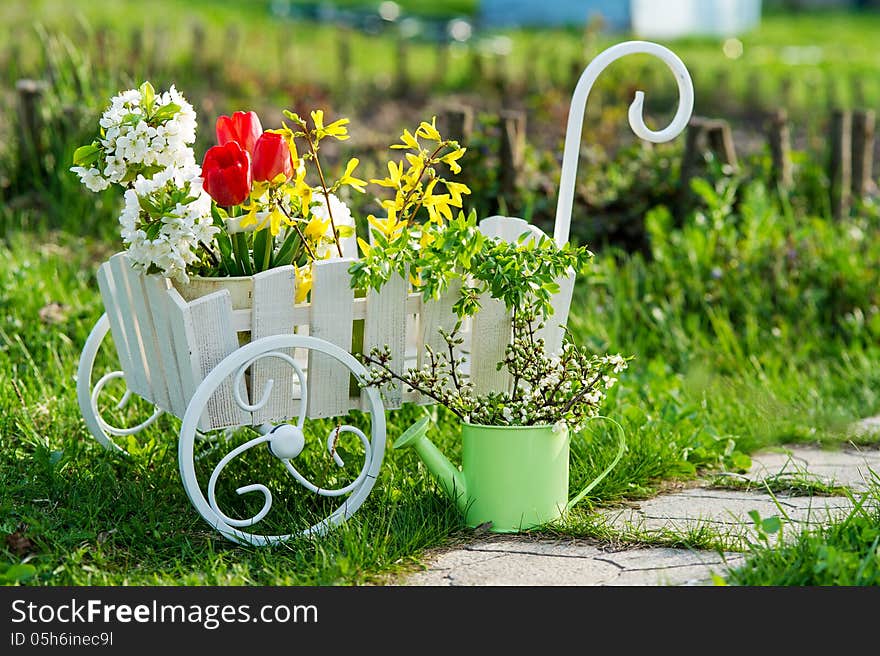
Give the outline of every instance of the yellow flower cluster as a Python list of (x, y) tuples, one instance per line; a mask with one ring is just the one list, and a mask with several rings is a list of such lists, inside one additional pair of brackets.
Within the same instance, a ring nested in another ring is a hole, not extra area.
[[(386, 213), (385, 217), (368, 216), (368, 223), (390, 242), (399, 238), (407, 227), (411, 227), (422, 207), (426, 210), (429, 222), (441, 225), (453, 216), (452, 208), (462, 208), (463, 202), (462, 196), (470, 193), (470, 189), (464, 184), (445, 179), (438, 174), (438, 165), (445, 164), (454, 175), (462, 171), (458, 161), (467, 150), (454, 141), (443, 139), (436, 127), (436, 116), (430, 123), (422, 121), (413, 134), (406, 128), (400, 138), (400, 142), (390, 147), (406, 151), (404, 160), (388, 163), (389, 176), (370, 182), (394, 190), (394, 197), (382, 201), (381, 204)], [(359, 238), (359, 245), (365, 254), (369, 252), (371, 246)], [(424, 230), (419, 238), (423, 241), (430, 239), (430, 231)]]
[[(342, 254), (341, 239), (354, 236), (354, 225), (336, 223), (341, 217), (333, 216), (340, 203), (333, 194), (343, 187), (348, 186), (361, 193), (365, 192), (366, 181), (356, 177), (354, 173), (359, 163), (359, 158), (350, 158), (342, 175), (333, 184), (328, 184), (318, 155), (322, 140), (328, 137), (340, 141), (349, 139), (347, 126), (350, 120), (344, 117), (325, 125), (323, 109), (310, 112), (311, 123), (289, 110), (283, 113), (293, 123), (293, 127), (282, 121), (282, 128), (268, 131), (281, 135), (288, 147), (294, 173), (289, 179), (283, 176), (269, 182), (254, 183), (251, 195), (245, 206), (247, 214), (239, 221), (242, 228), (253, 226), (256, 231), (267, 227), (273, 239), (280, 234), (283, 226), (291, 228), (299, 238), (299, 249), (291, 254), (295, 264), (305, 252), (306, 263), (297, 267), (297, 302), (305, 301), (312, 286), (312, 262)], [(320, 184), (314, 187), (306, 181), (308, 165), (312, 165)], [(296, 140), (302, 140), (306, 146), (305, 152), (300, 155)]]

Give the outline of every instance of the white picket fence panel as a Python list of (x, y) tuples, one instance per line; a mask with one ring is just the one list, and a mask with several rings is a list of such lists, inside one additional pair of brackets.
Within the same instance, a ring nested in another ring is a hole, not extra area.
[[(217, 291), (187, 302), (166, 278), (134, 271), (127, 257), (120, 252), (99, 268), (98, 281), (120, 362), (130, 391), (181, 419), (199, 383), (219, 362), (246, 341), (293, 332), (320, 337), (349, 351), (389, 346), (396, 372), (427, 364), (426, 345), (438, 352), (447, 350), (438, 329), (452, 331), (458, 320), (452, 309), (462, 281), (454, 281), (441, 299), (423, 299), (421, 294), (410, 293), (407, 278), (395, 276), (377, 292), (370, 290), (365, 297), (355, 297), (348, 273), (352, 258), (321, 261), (314, 265), (311, 303), (295, 304), (295, 279), (293, 266), (280, 267), (254, 276), (252, 309), (233, 309), (228, 290)], [(261, 399), (271, 379), (272, 389), (267, 402), (256, 411), (243, 410), (235, 400), (233, 379), (224, 380), (207, 405), (200, 422), (201, 430), (283, 421), (298, 416), (305, 401), (308, 417), (335, 417), (363, 407), (363, 397), (346, 367), (325, 355), (309, 352), (307, 360), (302, 353), (291, 353), (307, 374), (307, 399), (302, 396), (295, 370), (280, 358), (263, 358), (254, 363), (241, 383), (240, 397), (251, 405)], [(480, 312), (463, 324), (464, 345), (456, 355), (466, 358), (466, 370), (478, 392), (507, 389), (511, 383), (509, 376), (496, 368), (511, 337), (511, 316), (500, 301), (483, 297)], [(561, 342), (561, 328), (567, 320), (574, 280), (573, 275), (560, 280), (561, 291), (554, 299), (555, 313), (543, 331), (548, 347), (555, 350)], [(525, 232), (540, 233), (534, 227), (519, 219), (492, 216), (479, 226), (490, 237), (512, 241)], [(432, 400), (400, 386), (382, 391), (387, 408), (394, 409), (406, 402), (428, 403)], [(362, 322), (362, 344), (353, 344), (355, 322)]]

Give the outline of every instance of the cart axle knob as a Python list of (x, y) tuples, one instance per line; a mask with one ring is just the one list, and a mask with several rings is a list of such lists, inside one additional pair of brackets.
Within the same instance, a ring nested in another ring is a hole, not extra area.
[(270, 433), (269, 448), (272, 454), (280, 459), (284, 460), (296, 458), (303, 451), (305, 444), (305, 438), (303, 432), (299, 427), (288, 424), (281, 424), (273, 428)]

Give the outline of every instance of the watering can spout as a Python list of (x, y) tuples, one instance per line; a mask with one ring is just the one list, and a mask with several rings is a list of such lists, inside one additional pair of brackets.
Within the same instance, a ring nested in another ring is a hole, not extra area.
[(406, 447), (413, 448), (432, 474), (440, 484), (446, 494), (455, 501), (460, 511), (464, 512), (467, 504), (466, 485), (465, 477), (431, 441), (426, 435), (430, 418), (426, 416), (408, 428), (394, 443), (393, 447), (396, 449)]

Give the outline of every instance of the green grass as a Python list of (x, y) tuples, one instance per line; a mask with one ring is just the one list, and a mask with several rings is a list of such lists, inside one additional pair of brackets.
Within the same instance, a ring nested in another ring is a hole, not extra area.
[[(87, 434), (76, 403), (74, 370), (86, 334), (102, 310), (94, 278), (97, 266), (111, 251), (114, 244), (36, 230), (10, 232), (0, 258), (0, 300), (4, 312), (0, 333), (0, 434), (4, 443), (0, 463), (0, 532), (25, 538), (25, 547), (14, 541), (0, 547), (9, 566), (31, 565), (11, 572), (40, 584), (355, 584), (377, 580), (414, 562), (423, 551), (468, 536), (455, 510), (411, 452), (388, 451), (373, 493), (352, 520), (320, 541), (298, 540), (268, 550), (234, 546), (212, 531), (188, 503), (177, 472), (176, 419), (164, 418), (132, 442), (133, 458), (106, 453)], [(838, 342), (832, 353), (817, 357), (815, 344), (795, 339), (767, 344), (739, 361), (737, 348), (745, 348), (728, 323), (716, 320), (679, 342), (669, 337), (679, 332), (671, 324), (658, 342), (655, 325), (638, 318), (646, 297), (631, 298), (633, 279), (662, 280), (666, 265), (608, 253), (597, 258), (595, 276), (579, 280), (571, 325), (575, 338), (597, 348), (637, 354), (637, 359), (610, 396), (606, 412), (623, 422), (629, 447), (622, 461), (555, 532), (637, 542), (645, 536), (613, 536), (592, 522), (592, 508), (650, 496), (672, 479), (689, 479), (701, 472), (748, 467), (747, 453), (759, 447), (796, 440), (836, 444), (846, 439), (845, 422), (878, 410), (877, 350)], [(220, 486), (221, 505), (242, 516), (259, 508), (252, 495), (239, 499), (231, 488), (256, 481), (265, 482), (277, 493), (275, 527), (279, 532), (302, 527), (330, 507), (296, 497), (271, 458), (262, 452), (231, 472), (228, 487)], [(594, 432), (575, 437), (572, 447), (572, 492), (586, 484), (611, 461), (617, 448), (614, 433), (597, 424)], [(456, 427), (447, 413), (438, 411), (432, 438), (455, 460), (459, 455)], [(723, 536), (696, 530), (692, 536), (666, 535), (660, 543), (710, 547), (723, 544)], [(389, 413), (389, 443), (422, 412), (408, 408)], [(40, 319), (40, 310), (53, 301), (63, 305), (51, 324)], [(325, 436), (331, 424), (321, 421), (311, 426), (312, 437)], [(305, 464), (320, 473), (326, 464), (315, 454)], [(693, 319), (683, 313), (666, 319), (688, 326)], [(202, 472), (220, 457), (215, 454), (198, 463)], [(138, 414), (135, 407), (116, 415), (131, 420)], [(610, 308), (621, 316), (609, 319)]]
[[(426, 550), (473, 536), (413, 453), (388, 450), (375, 489), (353, 519), (321, 540), (298, 540), (267, 549), (234, 546), (213, 531), (190, 505), (179, 478), (176, 443), (179, 420), (165, 417), (129, 444), (131, 459), (103, 451), (87, 433), (77, 405), (74, 376), (81, 347), (102, 309), (95, 278), (98, 265), (117, 249), (117, 197), (88, 195), (65, 170), (74, 146), (86, 140), (105, 96), (151, 70), (150, 53), (159, 53), (154, 72), (160, 85), (174, 81), (195, 100), (202, 119), (258, 102), (277, 109), (299, 98), (328, 108), (343, 97), (362, 99), (365, 130), (379, 110), (375, 92), (386, 95), (395, 54), (393, 39), (351, 34), (352, 86), (340, 90), (335, 56), (339, 35), (335, 27), (277, 21), (263, 3), (135, 2), (75, 4), (44, 0), (0, 8), (10, 38), (0, 50), (0, 70), (8, 106), (11, 82), (21, 76), (44, 76), (47, 61), (57, 78), (45, 107), (47, 149), (42, 171), (15, 164), (13, 138), (0, 147), (0, 410), (0, 530), (0, 581), (45, 584), (356, 584), (374, 581), (414, 564)], [(711, 176), (698, 190), (696, 210), (682, 219), (651, 205), (645, 211), (620, 180), (627, 172), (601, 161), (583, 176), (602, 193), (618, 194), (645, 225), (648, 252), (628, 254), (611, 246), (599, 249), (591, 272), (578, 280), (569, 326), (576, 341), (600, 351), (636, 356), (604, 408), (625, 427), (628, 449), (620, 463), (568, 517), (545, 533), (584, 536), (614, 544), (649, 544), (718, 549), (732, 546), (712, 528), (696, 527), (685, 535), (614, 531), (597, 519), (596, 508), (649, 497), (673, 482), (725, 472), (726, 486), (748, 467), (750, 452), (793, 442), (876, 445), (876, 438), (854, 436), (851, 421), (880, 411), (880, 215), (873, 204), (858, 208), (854, 217), (836, 223), (823, 218), (824, 183), (819, 166), (798, 153), (795, 194), (781, 197), (764, 183), (767, 158), (748, 164), (742, 177)], [(880, 16), (769, 15), (756, 33), (743, 36), (744, 56), (728, 61), (718, 40), (692, 40), (670, 44), (695, 71), (699, 111), (742, 108), (742, 96), (773, 99), (778, 81), (792, 75), (797, 111), (817, 115), (838, 95), (880, 98), (872, 47)], [(731, 577), (731, 583), (802, 584), (811, 567), (819, 580), (874, 582), (869, 552), (858, 551), (858, 535), (873, 545), (877, 517), (863, 511), (832, 530), (807, 536), (797, 552), (754, 551), (755, 565)], [(526, 100), (539, 125), (550, 126), (571, 90), (566, 61), (580, 61), (617, 36), (588, 37), (569, 31), (514, 31), (509, 70), (522, 77), (537, 46), (543, 49), (534, 77), (548, 88)], [(264, 481), (276, 497), (273, 528), (290, 532), (327, 513), (332, 506), (295, 492), (262, 449), (232, 468), (217, 492), (224, 510), (243, 516), (259, 509), (259, 495), (236, 496), (234, 486)], [(454, 49), (445, 82), (430, 82), (437, 55), (433, 46), (414, 44), (409, 53), (411, 71), (438, 104), (440, 90), (474, 90), (470, 54)], [(583, 487), (615, 457), (615, 433), (598, 424), (572, 442), (571, 493)], [(612, 100), (625, 91), (621, 78), (644, 85), (662, 114), (671, 98), (659, 67), (634, 66), (611, 70), (604, 89)], [(615, 158), (651, 172), (652, 185), (675, 183), (677, 151), (658, 148), (642, 160), (620, 152)], [(454, 461), (461, 453), (451, 415), (437, 409), (432, 438)], [(771, 481), (771, 491), (841, 493), (796, 475)], [(389, 444), (422, 413), (417, 407), (388, 412)], [(820, 45), (823, 59), (817, 65), (793, 64), (791, 45)], [(102, 27), (123, 53), (101, 64), (95, 42)], [(324, 477), (329, 460), (316, 449), (303, 455), (303, 468)], [(143, 24), (147, 58), (129, 58), (130, 36)], [(207, 50), (194, 54), (190, 48), (195, 20), (206, 28)], [(131, 422), (147, 409), (137, 402), (112, 416)], [(323, 440), (332, 423), (309, 422), (311, 442)], [(814, 84), (840, 72), (843, 82), (836, 91)], [(220, 451), (210, 453), (196, 466), (204, 475), (219, 459)], [(227, 53), (229, 24), (238, 27), (238, 49)], [(35, 21), (61, 31), (32, 39)], [(100, 359), (102, 370), (114, 360), (109, 348)], [(755, 94), (750, 74), (762, 74)], [(433, 3), (411, 2), (413, 11)]]
[[(867, 492), (848, 495), (855, 508), (844, 518), (828, 525), (804, 530), (792, 540), (782, 545), (771, 545), (768, 532), (764, 532), (752, 546), (745, 564), (726, 573), (720, 582), (743, 586), (880, 586), (880, 480), (874, 471), (872, 484)], [(784, 521), (779, 530), (785, 530)]]

